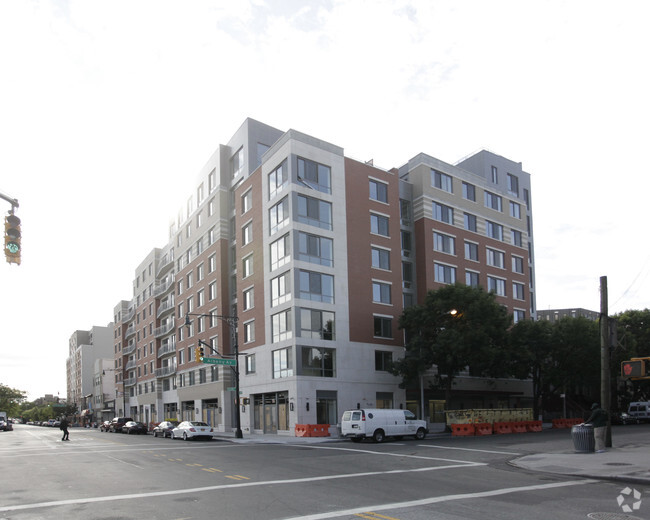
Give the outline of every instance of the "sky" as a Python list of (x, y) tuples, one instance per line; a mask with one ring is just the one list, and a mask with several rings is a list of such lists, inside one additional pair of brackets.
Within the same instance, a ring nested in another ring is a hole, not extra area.
[[(25, 391), (31, 400), (46, 394), (66, 396), (65, 362), (72, 333), (111, 323), (115, 305), (131, 298), (136, 268), (153, 248), (166, 245), (169, 223), (195, 187), (199, 171), (220, 143), (226, 143), (248, 116), (282, 130), (294, 129), (343, 147), (346, 156), (390, 170), (422, 152), (452, 164), (484, 148), (522, 164), (531, 177), (535, 248), (537, 309), (600, 308), (600, 277), (607, 276), (609, 314), (650, 307), (650, 242), (638, 233), (647, 221), (650, 68), (648, 64), (650, 3), (644, 0), (609, 1), (515, 0), (239, 0), (235, 2), (146, 0), (4, 0), (0, 2), (0, 192), (18, 200), (23, 233), (21, 266), (0, 262), (0, 383)], [(0, 211), (5, 216), (11, 205), (0, 199)]]

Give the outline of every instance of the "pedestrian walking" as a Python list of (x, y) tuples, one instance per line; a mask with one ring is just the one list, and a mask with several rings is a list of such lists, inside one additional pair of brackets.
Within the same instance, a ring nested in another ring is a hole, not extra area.
[(63, 441), (69, 441), (69, 435), (68, 428), (69, 424), (67, 419), (68, 418), (64, 417), (61, 420), (60, 424), (60, 428), (63, 432), (62, 442)]
[(606, 411), (602, 409), (598, 403), (593, 403), (591, 409), (592, 413), (585, 423), (592, 424), (594, 428), (595, 448), (596, 453), (601, 453), (605, 452), (605, 444), (606, 430), (608, 415)]

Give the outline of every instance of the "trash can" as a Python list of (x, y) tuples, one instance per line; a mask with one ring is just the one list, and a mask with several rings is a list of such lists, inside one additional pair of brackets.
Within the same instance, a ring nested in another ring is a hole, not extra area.
[(587, 453), (595, 451), (594, 427), (590, 424), (572, 425), (571, 433), (575, 451), (579, 453)]

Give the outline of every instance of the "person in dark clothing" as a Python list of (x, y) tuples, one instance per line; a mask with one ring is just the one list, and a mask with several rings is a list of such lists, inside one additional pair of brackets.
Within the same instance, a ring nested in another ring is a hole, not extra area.
[(605, 444), (606, 428), (608, 419), (608, 415), (606, 411), (602, 409), (598, 403), (593, 403), (591, 409), (592, 413), (585, 423), (592, 424), (594, 428), (595, 448), (596, 453), (601, 453), (605, 451)]
[(69, 435), (68, 428), (69, 424), (67, 419), (68, 418), (64, 417), (61, 420), (60, 424), (60, 428), (63, 432), (62, 442), (63, 441), (69, 441)]

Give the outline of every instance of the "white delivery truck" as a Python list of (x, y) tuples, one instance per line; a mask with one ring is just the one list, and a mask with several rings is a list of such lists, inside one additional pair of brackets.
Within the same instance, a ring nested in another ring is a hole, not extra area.
[(371, 438), (376, 442), (383, 442), (387, 436), (400, 439), (404, 436), (413, 436), (419, 440), (423, 440), (428, 432), (426, 421), (418, 420), (414, 414), (408, 410), (392, 409), (357, 409), (344, 412), (341, 422), (341, 435), (355, 442), (359, 442), (365, 438)]
[(650, 422), (650, 400), (645, 402), (630, 402), (628, 409), (628, 415), (634, 420), (638, 422)]

